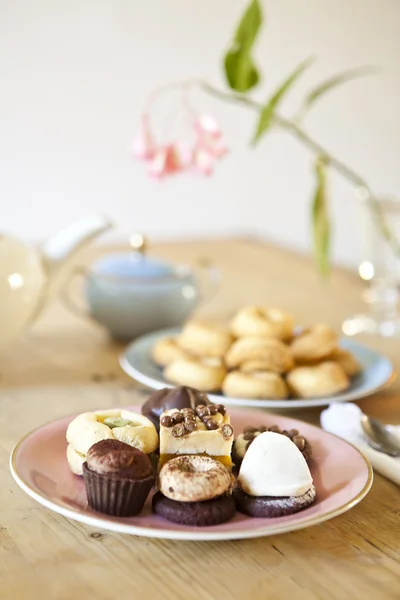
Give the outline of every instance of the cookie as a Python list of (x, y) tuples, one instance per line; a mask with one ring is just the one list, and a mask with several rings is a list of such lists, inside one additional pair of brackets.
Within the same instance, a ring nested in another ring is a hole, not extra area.
[(210, 526), (220, 524), (230, 520), (234, 515), (236, 511), (236, 505), (232, 495), (225, 495), (209, 500), (201, 502), (180, 502), (169, 499), (158, 492), (153, 496), (152, 503), (153, 512), (158, 515), (168, 520), (182, 525), (201, 526)]
[(210, 392), (220, 390), (227, 372), (226, 368), (221, 359), (217, 358), (193, 358), (178, 359), (171, 362), (164, 370), (164, 376), (167, 381), (176, 385), (192, 387), (203, 392)]
[(316, 490), (314, 485), (301, 496), (278, 497), (266, 496), (251, 496), (247, 494), (238, 486), (233, 492), (233, 496), (239, 511), (252, 517), (261, 518), (273, 518), (285, 516), (293, 514), (306, 508), (314, 503), (316, 499)]

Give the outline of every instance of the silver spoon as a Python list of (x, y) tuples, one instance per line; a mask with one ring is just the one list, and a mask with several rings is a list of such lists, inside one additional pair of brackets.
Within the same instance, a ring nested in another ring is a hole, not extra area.
[(392, 457), (400, 456), (400, 439), (389, 430), (388, 427), (379, 421), (367, 415), (363, 414), (361, 418), (361, 424), (369, 445), (373, 448)]

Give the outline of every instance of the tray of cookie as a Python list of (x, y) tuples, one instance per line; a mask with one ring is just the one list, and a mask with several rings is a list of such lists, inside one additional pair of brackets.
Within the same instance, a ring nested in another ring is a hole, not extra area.
[(341, 338), (328, 324), (318, 323), (302, 328), (296, 325), (293, 316), (279, 309), (260, 306), (248, 306), (239, 310), (228, 324), (199, 320), (189, 320), (183, 328), (154, 332), (140, 338), (130, 345), (120, 359), (122, 368), (135, 379), (154, 389), (176, 385), (187, 385), (208, 393), (214, 402), (223, 402), (227, 405), (271, 407), (299, 407), (325, 405), (333, 398), (337, 401), (354, 400), (370, 394), (388, 384), (394, 377), (392, 364), (387, 358), (370, 348), (348, 338)]

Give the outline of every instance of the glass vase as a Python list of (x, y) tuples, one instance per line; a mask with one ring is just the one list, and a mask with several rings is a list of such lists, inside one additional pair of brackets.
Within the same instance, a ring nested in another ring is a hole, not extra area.
[[(362, 205), (362, 229), (363, 235), (364, 257), (358, 268), (360, 277), (367, 282), (368, 287), (362, 294), (365, 310), (361, 313), (344, 320), (342, 327), (344, 333), (350, 336), (362, 333), (379, 334), (383, 336), (400, 336), (400, 254), (390, 245), (378, 225), (376, 217), (368, 202), (368, 197), (364, 197)], [(388, 199), (380, 202), (384, 218), (392, 233), (400, 242), (400, 202)]]

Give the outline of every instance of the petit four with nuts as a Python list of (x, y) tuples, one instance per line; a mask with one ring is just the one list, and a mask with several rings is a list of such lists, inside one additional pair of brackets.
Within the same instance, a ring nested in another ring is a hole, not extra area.
[(199, 405), (194, 409), (190, 408), (166, 410), (161, 416), (160, 421), (160, 468), (166, 462), (177, 455), (204, 454), (220, 462), (230, 469), (232, 465), (231, 452), (233, 440), (233, 429), (230, 423), (230, 418), (224, 405)]
[(82, 466), (85, 461), (88, 450), (97, 442), (107, 439), (116, 439), (142, 451), (146, 454), (150, 454), (158, 448), (158, 434), (152, 422), (145, 416), (126, 410), (106, 410), (83, 413), (72, 420), (67, 429), (66, 436), (68, 444), (67, 451), (67, 459), (70, 467), (74, 474), (82, 475)]

